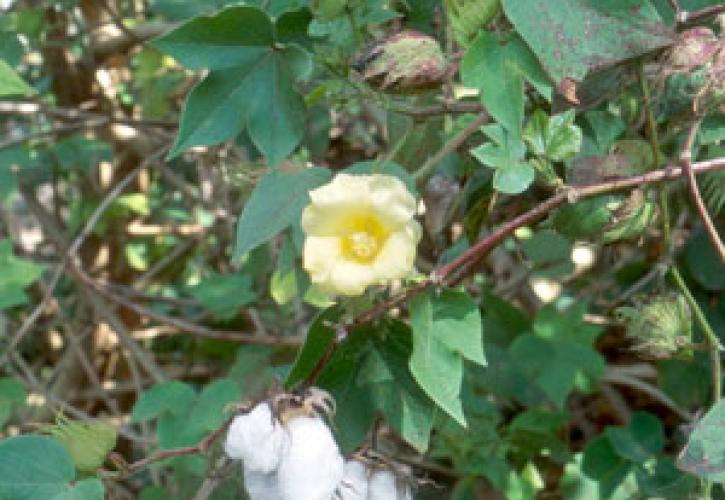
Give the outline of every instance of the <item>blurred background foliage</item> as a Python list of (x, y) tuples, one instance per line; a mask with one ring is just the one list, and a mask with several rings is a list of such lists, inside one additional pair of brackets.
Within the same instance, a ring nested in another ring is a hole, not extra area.
[[(417, 268), (425, 274), (463, 254), (473, 243), (568, 186), (584, 186), (640, 174), (677, 163), (695, 112), (702, 118), (691, 152), (698, 162), (724, 157), (723, 40), (715, 0), (678, 0), (681, 11), (708, 13), (679, 24), (670, 1), (395, 0), (189, 0), (0, 0), (0, 437), (0, 499), (61, 498), (243, 499), (240, 475), (214, 444), (208, 453), (172, 457), (127, 475), (125, 467), (158, 451), (193, 446), (220, 427), (234, 402), (258, 400), (276, 387), (295, 388), (311, 375), (338, 400), (334, 429), (344, 452), (369, 445), (410, 466), (421, 482), (416, 498), (487, 499), (645, 499), (724, 498), (725, 452), (720, 404), (703, 418), (719, 386), (716, 336), (725, 329), (725, 269), (681, 180), (569, 201), (540, 222), (519, 226), (469, 271), (462, 288), (421, 295), (382, 319), (364, 324), (319, 365), (338, 333), (334, 326), (387, 297), (379, 288), (344, 308), (314, 287), (301, 266), (302, 231), (298, 220), (309, 190), (328, 181), (335, 172), (383, 172), (401, 178), (425, 205)], [(456, 350), (448, 366), (414, 360), (424, 321), (433, 336), (467, 332), (486, 356)], [(725, 169), (697, 176), (705, 204), (717, 228), (723, 228)], [(409, 29), (436, 42), (430, 53), (395, 52), (386, 37)], [(436, 385), (453, 387), (453, 399), (441, 400)], [(38, 465), (33, 475), (15, 466), (21, 459)], [(81, 456), (71, 443), (99, 444)], [(711, 31), (682, 37), (694, 24)]]

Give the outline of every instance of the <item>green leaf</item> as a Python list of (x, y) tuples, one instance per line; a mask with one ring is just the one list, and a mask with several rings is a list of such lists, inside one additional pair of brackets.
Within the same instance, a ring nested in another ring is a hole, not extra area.
[(0, 377), (0, 430), (9, 419), (13, 408), (23, 405), (27, 397), (27, 393), (23, 385), (18, 381), (10, 377)]
[(523, 138), (527, 143), (534, 154), (546, 157), (554, 161), (562, 161), (572, 157), (580, 150), (582, 139), (582, 133), (580, 128), (574, 124), (575, 114), (573, 109), (561, 114), (549, 117), (543, 110), (537, 109), (532, 115), (524, 131)]
[(317, 379), (317, 385), (331, 392), (336, 401), (337, 411), (335, 415), (338, 440), (343, 451), (350, 452), (356, 449), (368, 434), (374, 421), (377, 409), (370, 386), (360, 377), (366, 374), (361, 370), (365, 357), (369, 354), (371, 346), (368, 337), (370, 331), (368, 326), (355, 330), (339, 346)]
[(517, 135), (521, 134), (524, 112), (524, 91), (523, 78), (518, 68), (512, 60), (512, 52), (507, 44), (501, 44), (496, 36), (483, 30), (478, 37), (466, 52), (461, 65), (461, 72), (463, 83), (467, 86), (479, 89), (481, 100), (489, 113), (502, 125), (508, 130)]
[(143, 422), (157, 417), (166, 413), (170, 413), (186, 415), (190, 407), (196, 399), (196, 395), (193, 389), (187, 384), (174, 380), (158, 384), (143, 393), (133, 406), (130, 421), (133, 423)]
[(532, 166), (526, 162), (512, 162), (504, 167), (497, 169), (494, 175), (493, 184), (494, 188), (499, 191), (506, 194), (518, 194), (523, 192), (530, 186), (533, 181), (535, 176), (535, 172)]
[(258, 8), (250, 6), (238, 6), (225, 9), (212, 16), (199, 16), (185, 23), (153, 41), (152, 45), (159, 49), (168, 53), (185, 66), (191, 69), (219, 69), (252, 64), (267, 52), (274, 40), (274, 27), (268, 15)]
[(465, 427), (466, 423), (460, 396), (461, 385), (463, 377), (463, 359), (461, 355), (453, 351), (441, 341), (439, 330), (434, 330), (433, 307), (429, 293), (417, 295), (410, 303), (411, 325), (413, 332), (413, 351), (409, 361), (410, 370), (417, 383), (436, 404), (461, 425)]
[(34, 93), (34, 91), (8, 64), (5, 60), (0, 59), (0, 96), (24, 96)]
[(626, 427), (609, 427), (606, 431), (606, 435), (609, 439), (613, 448), (619, 456), (635, 463), (642, 463), (662, 450), (664, 443), (664, 432), (661, 423), (657, 417), (644, 412), (635, 412)]
[(595, 2), (588, 0), (563, 0), (555, 2), (542, 2), (538, 0), (503, 0), (505, 13), (518, 32), (537, 56), (546, 71), (555, 82), (560, 82), (567, 77), (580, 82), (588, 72), (600, 70), (626, 60), (638, 57), (669, 45), (673, 39), (673, 30), (661, 22), (655, 9), (645, 0), (610, 0), (606, 2)]
[(336, 338), (336, 332), (332, 327), (342, 316), (344, 309), (340, 305), (335, 305), (319, 313), (311, 323), (303, 346), (300, 350), (295, 361), (290, 370), (284, 383), (284, 387), (289, 390), (293, 389), (311, 374)]
[(310, 168), (299, 172), (291, 173), (272, 171), (265, 176), (256, 187), (246, 205), (238, 222), (236, 244), (234, 252), (235, 261), (252, 249), (267, 241), (299, 218), (302, 210), (309, 202), (309, 191), (329, 181), (331, 175), (329, 170), (321, 168)]
[(196, 286), (188, 291), (194, 297), (207, 309), (213, 313), (215, 317), (221, 320), (228, 320), (234, 318), (238, 313), (241, 306), (251, 303), (256, 299), (257, 295), (252, 288), (252, 279), (250, 275), (236, 273), (228, 275), (213, 273)]
[(36, 264), (30, 261), (17, 258), (13, 255), (12, 243), (9, 239), (0, 240), (0, 268), (3, 272), (0, 276), (0, 310), (18, 305), (26, 304), (28, 299), (24, 291), (25, 288), (35, 281), (42, 275), (43, 267)]
[(480, 162), (496, 170), (493, 181), (494, 188), (501, 192), (509, 194), (517, 194), (526, 190), (534, 180), (534, 170), (528, 163), (524, 161), (525, 147), (519, 136), (511, 133), (499, 124), (483, 127), (484, 132), (492, 141), (471, 150), (470, 153)]
[(585, 475), (599, 483), (600, 498), (610, 498), (613, 492), (617, 490), (627, 477), (631, 470), (632, 464), (619, 457), (606, 436), (600, 436), (590, 441), (584, 452), (581, 468)]
[(689, 472), (703, 479), (719, 483), (725, 484), (725, 442), (722, 430), (725, 426), (725, 400), (721, 400), (698, 422), (690, 435), (687, 443), (677, 459), (677, 465), (681, 470)]
[(412, 446), (421, 453), (427, 449), (433, 421), (434, 404), (420, 388), (411, 375), (408, 365), (408, 361), (412, 353), (411, 333), (407, 325), (398, 321), (393, 321), (388, 325), (386, 338), (373, 337), (374, 350), (367, 357), (358, 380), (360, 384), (368, 383), (377, 407), (382, 411), (387, 422)]
[(54, 497), (52, 500), (104, 500), (105, 496), (105, 489), (103, 484), (100, 479), (94, 478), (89, 478), (77, 482), (69, 489)]
[(296, 147), (304, 133), (305, 108), (302, 97), (294, 88), (295, 82), (306, 77), (312, 70), (312, 61), (308, 52), (293, 44), (278, 46), (275, 39), (275, 27), (267, 14), (255, 7), (239, 6), (223, 10), (211, 17), (204, 16), (193, 19), (155, 41), (155, 46), (168, 52), (183, 64), (193, 69), (210, 68), (210, 73), (189, 94), (183, 108), (179, 132), (168, 157), (173, 158), (192, 146), (216, 144), (237, 135), (241, 127), (246, 123), (249, 135), (257, 148), (266, 156), (271, 167), (275, 166)]
[(452, 290), (444, 290), (438, 296), (430, 291), (420, 294), (412, 300), (410, 305), (411, 325), (413, 333), (413, 351), (409, 361), (410, 371), (423, 390), (443, 409), (460, 424), (466, 426), (460, 397), (461, 385), (463, 377), (463, 358), (484, 366), (486, 362), (483, 350), (481, 317), (477, 304), (464, 292)]
[(717, 251), (710, 241), (704, 229), (699, 228), (694, 233), (686, 245), (684, 255), (684, 259), (688, 270), (697, 283), (708, 290), (716, 291), (725, 289), (725, 273), (722, 272), (722, 262)]
[(69, 487), (69, 483), (75, 479), (75, 470), (71, 457), (64, 447), (52, 438), (41, 436), (24, 435), (10, 438), (0, 441), (0, 497), (4, 500), (44, 500), (62, 498)]
[(239, 389), (236, 383), (228, 378), (219, 378), (204, 386), (200, 393), (196, 402), (186, 418), (191, 425), (198, 426), (205, 431), (212, 431), (218, 428), (223, 422), (225, 418), (225, 406), (239, 401), (240, 395)]
[(574, 271), (574, 265), (571, 259), (573, 245), (571, 241), (558, 233), (550, 230), (536, 232), (532, 237), (522, 241), (522, 246), (528, 258), (533, 262), (535, 272), (539, 275), (555, 277), (565, 275)]

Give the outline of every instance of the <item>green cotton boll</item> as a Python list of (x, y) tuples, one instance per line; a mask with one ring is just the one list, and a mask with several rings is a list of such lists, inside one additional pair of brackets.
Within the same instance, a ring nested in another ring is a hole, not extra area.
[(616, 209), (612, 211), (609, 221), (603, 228), (602, 241), (607, 243), (639, 237), (654, 221), (657, 213), (657, 207), (655, 203), (646, 199), (645, 193), (639, 189), (632, 192), (629, 198), (619, 205)]
[(355, 63), (355, 68), (361, 72), (363, 78), (384, 90), (389, 90), (402, 92), (414, 90), (432, 88), (440, 85), (447, 70), (447, 63), (439, 43), (436, 39), (422, 33), (410, 30), (406, 30), (391, 36), (379, 42), (359, 57)]
[(113, 426), (102, 422), (83, 422), (69, 419), (61, 415), (56, 418), (56, 424), (46, 426), (43, 430), (65, 446), (70, 454), (77, 469), (83, 472), (93, 472), (102, 466), (108, 454), (116, 447), (117, 431)]
[[(692, 322), (690, 309), (685, 298), (680, 293), (667, 293), (650, 297), (644, 301), (640, 301), (630, 306), (618, 308), (616, 313), (625, 325), (627, 337), (634, 341), (633, 350), (653, 359), (667, 359), (692, 343)], [(685, 355), (691, 355), (691, 350), (684, 350)]]
[(446, 10), (455, 40), (463, 47), (467, 47), (477, 34), (483, 28), (497, 16), (501, 9), (501, 0), (446, 0), (445, 4)]

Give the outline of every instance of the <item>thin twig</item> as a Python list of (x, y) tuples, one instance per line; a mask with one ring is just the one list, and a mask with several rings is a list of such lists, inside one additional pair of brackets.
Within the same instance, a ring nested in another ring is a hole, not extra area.
[(458, 134), (450, 140), (435, 154), (426, 160), (426, 162), (415, 172), (414, 177), (418, 185), (422, 185), (433, 173), (442, 159), (454, 151), (459, 147), (484, 124), (490, 120), (489, 114), (484, 111)]
[(676, 19), (679, 24), (695, 23), (710, 17), (713, 17), (725, 12), (725, 4), (721, 4), (703, 8), (701, 10), (690, 12), (680, 10)]
[(183, 319), (169, 316), (149, 308), (145, 307), (111, 291), (105, 286), (92, 278), (83, 271), (78, 270), (81, 280), (99, 294), (108, 299), (143, 316), (177, 328), (182, 332), (186, 332), (199, 337), (222, 340), (246, 344), (281, 346), (300, 346), (304, 339), (295, 336), (258, 335), (246, 332), (217, 330), (193, 323)]
[[(537, 221), (562, 204), (606, 193), (678, 178), (681, 174), (681, 167), (670, 166), (663, 169), (653, 171), (640, 175), (612, 180), (586, 186), (573, 187), (559, 192), (525, 213), (509, 221), (498, 229), (481, 239), (451, 262), (434, 270), (429, 279), (417, 283), (404, 292), (393, 297), (358, 316), (353, 324), (355, 325), (375, 319), (402, 302), (435, 284), (454, 284), (458, 281), (450, 279), (454, 273), (461, 270), (460, 275), (464, 275), (472, 270), (472, 266), (490, 250), (518, 228)], [(725, 157), (696, 163), (693, 167), (694, 174), (699, 174), (725, 168)]]
[(680, 156), (680, 163), (683, 175), (686, 179), (691, 197), (708, 236), (719, 255), (722, 263), (725, 263), (725, 246), (720, 238), (716, 228), (708, 212), (700, 193), (695, 176), (692, 170), (692, 151), (695, 138), (702, 119), (697, 119), (690, 128)]
[(693, 416), (674, 402), (670, 397), (655, 386), (639, 378), (630, 375), (625, 372), (619, 371), (608, 370), (603, 379), (606, 382), (614, 384), (625, 385), (648, 395), (668, 408), (685, 421), (691, 421)]
[(86, 240), (107, 210), (139, 173), (150, 164), (161, 158), (166, 151), (166, 148), (162, 148), (148, 157), (129, 173), (109, 191), (91, 215), (82, 229), (67, 249), (61, 262), (56, 267), (41, 300), (9, 341), (5, 351), (0, 356), (0, 366), (5, 363), (8, 354), (18, 345), (31, 329), (51, 300), (56, 287), (68, 264), (76, 259), (78, 251)]

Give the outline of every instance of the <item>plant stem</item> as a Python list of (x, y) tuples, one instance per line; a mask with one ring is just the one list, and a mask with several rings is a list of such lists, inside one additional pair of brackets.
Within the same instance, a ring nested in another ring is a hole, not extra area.
[(489, 115), (485, 112), (481, 112), (478, 117), (467, 126), (457, 135), (450, 140), (435, 154), (428, 159), (414, 174), (415, 182), (420, 186), (431, 176), (442, 159), (446, 156), (454, 151), (465, 142), (466, 139), (478, 130), (484, 124), (489, 121)]
[[(687, 286), (676, 265), (672, 264), (669, 270), (705, 335), (708, 343), (711, 358), (713, 406), (719, 403), (722, 393), (722, 380), (720, 354), (720, 341), (712, 329), (700, 307)], [(696, 120), (690, 128), (680, 155), (681, 173), (686, 177), (690, 192), (699, 214), (713, 243), (718, 250), (721, 260), (725, 260), (725, 252), (705, 208), (696, 185), (695, 175), (692, 171), (692, 148), (700, 120)], [(657, 126), (652, 107), (649, 88), (642, 62), (638, 67), (638, 75), (643, 95), (647, 121), (648, 134), (653, 153), (654, 164), (658, 167), (660, 163), (660, 153)], [(669, 206), (665, 187), (660, 187), (658, 199), (662, 220), (663, 242), (666, 254), (669, 255), (673, 252), (670, 222)], [(707, 499), (712, 498), (713, 481), (705, 480), (703, 484), (703, 497)]]
[(687, 301), (695, 317), (696, 321), (704, 332), (707, 341), (710, 348), (713, 377), (713, 382), (712, 393), (713, 405), (717, 404), (722, 397), (722, 375), (720, 357), (719, 353), (721, 349), (720, 340), (708, 322), (702, 310), (687, 286), (681, 274), (676, 266), (672, 266), (670, 273)]

